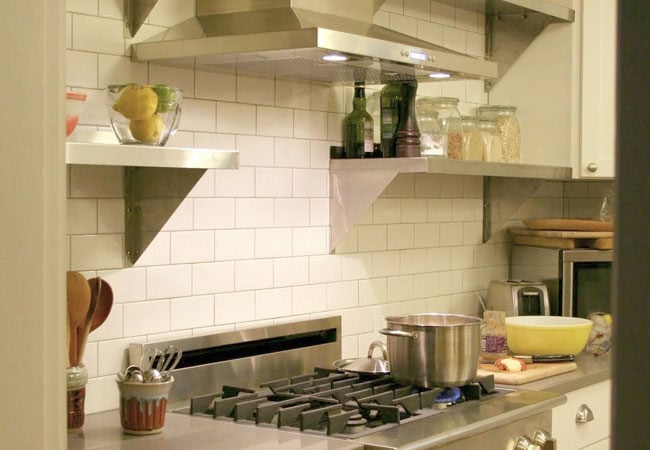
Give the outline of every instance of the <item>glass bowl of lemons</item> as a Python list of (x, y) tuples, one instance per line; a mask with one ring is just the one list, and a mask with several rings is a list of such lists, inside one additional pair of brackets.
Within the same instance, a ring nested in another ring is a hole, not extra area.
[(130, 144), (160, 146), (164, 146), (170, 136), (174, 134), (177, 130), (181, 115), (182, 91), (175, 87), (163, 84), (145, 85), (132, 83), (121, 85), (111, 85), (107, 86), (108, 109), (111, 126), (121, 144)]

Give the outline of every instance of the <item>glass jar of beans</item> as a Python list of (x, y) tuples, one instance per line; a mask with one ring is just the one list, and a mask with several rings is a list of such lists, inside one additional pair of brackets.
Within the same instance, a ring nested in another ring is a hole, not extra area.
[(507, 105), (491, 105), (487, 106), (479, 106), (478, 112), (479, 119), (485, 119), (495, 121), (497, 132), (501, 140), (502, 154), (504, 162), (511, 163), (516, 163), (520, 162), (520, 139), (521, 141), (520, 127), (516, 115), (516, 107)]

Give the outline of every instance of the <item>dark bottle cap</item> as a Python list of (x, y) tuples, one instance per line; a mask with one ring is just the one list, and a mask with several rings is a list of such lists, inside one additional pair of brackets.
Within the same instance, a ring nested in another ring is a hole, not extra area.
[(365, 81), (355, 81), (354, 84), (355, 87), (365, 87)]
[(344, 147), (342, 146), (330, 146), (330, 158), (333, 159), (340, 159), (345, 157)]

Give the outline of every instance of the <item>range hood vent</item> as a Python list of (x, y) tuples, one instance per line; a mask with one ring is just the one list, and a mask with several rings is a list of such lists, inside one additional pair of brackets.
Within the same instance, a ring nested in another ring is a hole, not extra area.
[[(497, 64), (469, 56), (372, 24), (373, 16), (385, 0), (196, 0), (196, 16), (144, 42), (132, 46), (133, 60), (219, 72), (233, 72), (250, 75), (271, 75), (282, 78), (311, 80), (338, 83), (350, 83), (357, 80), (378, 84), (393, 80), (429, 79), (430, 75), (472, 79), (494, 79), (497, 75)], [(326, 56), (346, 58), (342, 61), (325, 61)]]
[[(132, 59), (165, 65), (194, 68), (199, 70), (348, 84), (359, 79), (374, 84), (406, 80), (433, 81), (445, 77), (452, 79), (484, 79), (488, 87), (496, 82), (533, 39), (551, 22), (573, 22), (574, 11), (543, 0), (438, 0), (465, 9), (471, 9), (487, 16), (486, 47), (489, 60), (473, 57), (373, 24), (373, 17), (385, 0), (196, 0), (196, 17), (183, 22), (148, 40), (132, 46)], [(134, 2), (152, 0), (130, 0), (129, 23), (142, 22), (142, 17), (134, 17)], [(340, 61), (325, 60), (326, 57), (339, 57)]]

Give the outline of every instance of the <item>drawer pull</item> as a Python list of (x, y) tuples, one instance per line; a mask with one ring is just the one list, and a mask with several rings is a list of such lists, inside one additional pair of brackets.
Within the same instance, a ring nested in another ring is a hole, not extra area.
[(535, 444), (526, 436), (521, 436), (516, 442), (515, 450), (542, 450), (540, 446)]
[(575, 421), (577, 423), (586, 423), (594, 420), (594, 416), (592, 411), (586, 404), (582, 404), (578, 409), (576, 414)]

